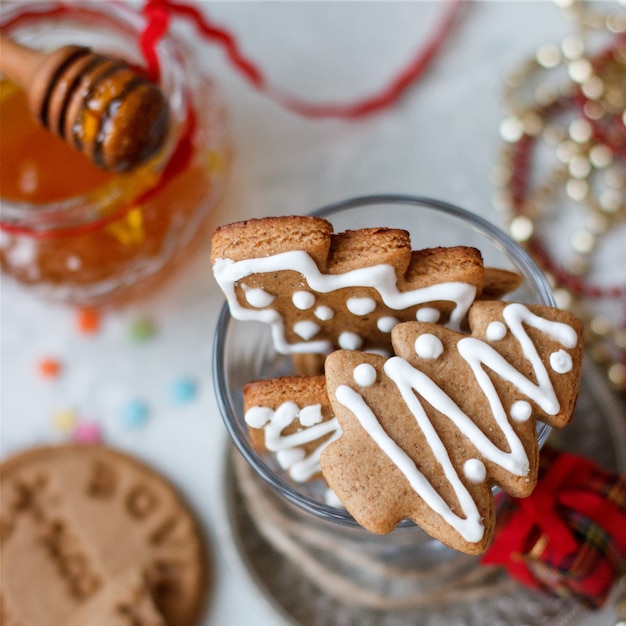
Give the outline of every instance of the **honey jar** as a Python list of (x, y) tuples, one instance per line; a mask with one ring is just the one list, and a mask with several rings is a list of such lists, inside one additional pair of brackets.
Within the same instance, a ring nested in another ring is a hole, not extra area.
[[(127, 173), (111, 173), (98, 169), (88, 158), (42, 127), (27, 110), (25, 93), (8, 80), (0, 78), (0, 263), (4, 277), (17, 281), (45, 297), (79, 307), (123, 303), (154, 288), (197, 247), (212, 226), (211, 217), (225, 187), (229, 149), (224, 108), (211, 78), (198, 67), (196, 57), (171, 33), (163, 38), (156, 49), (160, 72), (159, 83), (170, 108), (170, 128), (164, 146), (146, 163)], [(4, 3), (0, 22), (3, 32), (20, 42), (35, 48), (52, 49), (69, 43), (86, 46), (109, 56), (120, 56), (139, 70), (143, 65), (138, 41), (146, 20), (127, 5), (100, 2), (44, 3)]]

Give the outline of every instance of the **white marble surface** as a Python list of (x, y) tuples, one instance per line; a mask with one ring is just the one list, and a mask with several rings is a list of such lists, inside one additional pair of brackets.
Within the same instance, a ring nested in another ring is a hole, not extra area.
[[(74, 310), (41, 302), (4, 280), (1, 295), (1, 453), (3, 457), (31, 445), (63, 440), (65, 436), (53, 427), (53, 413), (66, 407), (102, 424), (106, 440), (156, 465), (181, 488), (201, 517), (213, 549), (215, 576), (204, 626), (244, 625), (275, 626), (282, 622), (249, 581), (237, 562), (223, 526), (223, 505), (218, 491), (226, 440), (211, 384), (212, 336), (222, 298), (210, 273), (208, 246), (156, 296), (121, 312), (104, 314), (101, 331), (90, 337), (76, 332)], [(532, 54), (539, 44), (558, 41), (572, 29), (552, 2), (479, 2), (469, 3), (460, 22), (426, 77), (394, 108), (360, 122), (312, 121), (290, 114), (254, 91), (228, 64), (222, 52), (214, 46), (197, 46), (204, 62), (218, 82), (228, 106), (235, 153), (228, 189), (215, 222), (223, 223), (253, 216), (307, 212), (324, 204), (356, 195), (387, 192), (419, 194), (452, 202), (499, 222), (491, 203), (493, 187), (489, 177), (499, 151), (498, 125), (503, 115), (501, 97), (504, 77)], [(442, 7), (434, 2), (304, 2), (200, 3), (211, 17), (235, 33), (247, 54), (258, 62), (274, 83), (309, 100), (352, 101), (381, 87), (427, 38)], [(146, 426), (133, 431), (121, 424), (120, 409), (133, 396), (147, 401), (151, 412)], [(167, 394), (173, 380), (186, 374), (199, 382), (199, 395), (186, 406), (175, 405)], [(157, 334), (153, 340), (138, 345), (129, 338), (129, 324), (141, 314), (156, 320)], [(43, 355), (55, 355), (65, 367), (58, 381), (44, 380), (36, 374), (36, 364)], [(584, 623), (602, 626), (614, 623), (609, 611), (588, 616)]]

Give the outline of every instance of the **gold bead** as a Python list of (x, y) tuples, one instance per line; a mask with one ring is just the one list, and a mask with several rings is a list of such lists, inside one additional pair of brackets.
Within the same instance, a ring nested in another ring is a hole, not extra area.
[(613, 153), (609, 147), (603, 144), (596, 144), (591, 149), (589, 153), (589, 159), (593, 166), (598, 169), (604, 168), (609, 166), (613, 160)]
[(592, 100), (588, 100), (583, 106), (583, 110), (587, 118), (596, 121), (602, 119), (606, 112), (603, 106), (598, 102)]
[(591, 139), (593, 131), (591, 124), (586, 120), (582, 118), (577, 118), (570, 123), (569, 128), (569, 137), (575, 142), (579, 144), (586, 143)]
[(570, 175), (574, 178), (579, 179), (583, 179), (587, 177), (591, 171), (591, 164), (588, 158), (578, 155), (572, 158), (569, 162), (568, 167)]
[(581, 58), (570, 62), (568, 65), (568, 74), (571, 79), (572, 80), (577, 83), (583, 83), (591, 77), (592, 73), (592, 66), (588, 59)]
[(617, 387), (621, 389), (626, 387), (626, 367), (619, 363), (614, 363), (609, 367), (608, 372), (608, 376), (611, 382)]
[(614, 339), (617, 346), (622, 349), (626, 350), (626, 329), (618, 329), (614, 334)]
[(593, 75), (583, 82), (581, 86), (582, 91), (585, 96), (593, 100), (597, 100), (601, 98), (605, 91), (605, 86), (603, 80), (597, 76)]
[(570, 240), (573, 250), (580, 254), (589, 254), (595, 247), (596, 243), (596, 239), (594, 235), (588, 231), (584, 230), (580, 230), (573, 233)]
[(567, 164), (578, 152), (578, 148), (574, 142), (568, 139), (558, 144), (556, 148), (556, 155), (559, 160), (563, 163)]
[(564, 38), (561, 44), (561, 49), (565, 58), (572, 60), (579, 59), (583, 55), (585, 48), (584, 41), (579, 36), (574, 35)]
[(522, 215), (514, 218), (509, 225), (509, 233), (514, 240), (518, 242), (523, 242), (527, 241), (532, 237), (534, 230), (534, 225), (531, 219), (526, 216)]
[(500, 135), (504, 141), (511, 143), (517, 142), (523, 135), (523, 126), (518, 117), (510, 116), (502, 121), (500, 125)]
[(572, 306), (573, 298), (572, 294), (564, 288), (558, 288), (553, 291), (554, 297), (557, 303), (558, 308), (562, 309), (567, 310)]
[(595, 335), (603, 337), (609, 335), (612, 331), (613, 325), (610, 319), (604, 316), (598, 316), (592, 317), (590, 324), (590, 329)]
[(561, 62), (562, 58), (561, 51), (557, 45), (553, 44), (545, 44), (538, 49), (535, 57), (538, 64), (542, 67), (548, 69), (554, 68)]
[(584, 200), (588, 196), (589, 192), (589, 187), (587, 182), (583, 180), (575, 179), (569, 179), (566, 184), (566, 191), (569, 197), (574, 200), (579, 201)]
[(606, 188), (600, 193), (599, 202), (601, 208), (607, 213), (616, 213), (623, 205), (623, 195), (619, 189)]

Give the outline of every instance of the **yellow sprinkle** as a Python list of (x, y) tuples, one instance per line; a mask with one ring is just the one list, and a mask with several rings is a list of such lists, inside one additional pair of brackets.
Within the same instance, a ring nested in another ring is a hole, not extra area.
[(54, 412), (52, 421), (55, 428), (60, 431), (67, 433), (71, 431), (75, 428), (77, 421), (77, 415), (72, 409), (60, 409)]

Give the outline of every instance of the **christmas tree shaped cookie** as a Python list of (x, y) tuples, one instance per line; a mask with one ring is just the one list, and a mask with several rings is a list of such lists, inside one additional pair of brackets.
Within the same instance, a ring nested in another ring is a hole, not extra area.
[[(412, 250), (408, 232), (400, 229), (372, 228), (334, 233), (332, 225), (323, 218), (307, 216), (285, 216), (249, 220), (219, 227), (212, 235), (212, 261), (214, 276), (226, 296), (232, 316), (237, 319), (262, 321), (271, 325), (274, 347), (282, 354), (326, 354), (338, 348), (382, 351), (389, 354), (391, 350), (390, 332), (400, 321), (417, 320), (440, 323), (453, 328), (461, 327), (469, 307), (485, 288), (485, 270), (480, 252), (474, 248), (463, 246), (417, 250)], [(489, 273), (491, 287), (498, 293), (515, 288), (519, 282), (517, 275), (498, 269), (495, 274)]]
[(322, 475), (359, 524), (378, 534), (391, 531), (402, 519), (410, 518), (432, 535), (453, 548), (469, 553), (482, 553), (492, 540), (494, 524), (493, 483), (516, 496), (530, 495), (536, 482), (538, 455), (535, 419), (560, 428), (570, 421), (577, 395), (582, 355), (581, 326), (572, 314), (547, 307), (488, 301), (474, 303), (469, 313), (470, 335), (429, 323), (409, 322), (397, 326), (391, 335), (396, 356), (390, 358), (354, 351), (338, 351), (326, 357), (326, 390), (343, 434), (325, 448), (321, 456)]

